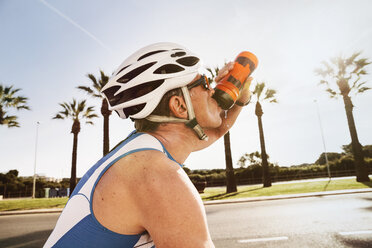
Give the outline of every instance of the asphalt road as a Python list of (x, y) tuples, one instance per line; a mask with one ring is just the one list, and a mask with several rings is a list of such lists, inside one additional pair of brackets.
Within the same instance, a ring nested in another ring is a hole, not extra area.
[(14, 248), (25, 247), (25, 248), (42, 247), (55, 225), (60, 213), (54, 213), (50, 214), (48, 213), (46, 214), (34, 214), (18, 215), (0, 216), (0, 247)]
[(210, 232), (217, 248), (228, 247), (312, 247), (353, 247), (357, 248), (366, 247), (372, 247), (372, 193), (360, 193), (358, 194), (329, 196), (266, 201), (243, 203), (206, 206)]
[[(254, 247), (315, 247), (348, 247), (363, 248), (372, 247), (372, 193), (353, 194), (304, 198), (228, 204), (206, 206), (207, 215), (210, 231), (214, 242), (217, 248)], [(31, 215), (0, 216), (0, 247), (14, 248), (23, 247), (42, 247), (46, 239), (54, 226), (59, 214), (29, 214)]]

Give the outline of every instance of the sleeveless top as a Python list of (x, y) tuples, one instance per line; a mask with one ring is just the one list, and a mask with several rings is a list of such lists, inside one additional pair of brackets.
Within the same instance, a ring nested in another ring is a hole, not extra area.
[(123, 157), (135, 152), (146, 150), (157, 150), (165, 153), (169, 159), (175, 161), (159, 140), (149, 134), (133, 132), (108, 154), (101, 159), (92, 167), (87, 172), (81, 179), (74, 190), (60, 216), (53, 231), (44, 246), (44, 248), (55, 247), (103, 247), (114, 248), (118, 247), (125, 248), (156, 248), (148, 232), (135, 235), (125, 235), (114, 232), (106, 228), (98, 222), (93, 213), (92, 202), (95, 187), (104, 173), (116, 162)]

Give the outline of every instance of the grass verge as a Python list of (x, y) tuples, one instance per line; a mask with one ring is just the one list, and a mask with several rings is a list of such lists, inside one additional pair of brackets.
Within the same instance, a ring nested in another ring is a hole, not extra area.
[(262, 186), (239, 186), (237, 192), (226, 194), (226, 187), (210, 188), (206, 188), (203, 194), (201, 194), (203, 201), (216, 200), (232, 199), (252, 197), (267, 196), (294, 194), (317, 192), (352, 189), (372, 188), (372, 182), (362, 183), (356, 182), (356, 179), (341, 179), (339, 180), (325, 181), (303, 182), (299, 183), (277, 184), (267, 188), (263, 188)]
[(65, 198), (46, 198), (28, 199), (24, 199), (4, 200), (0, 201), (0, 211), (22, 210), (36, 209), (51, 208), (63, 208), (67, 202), (68, 198), (64, 197)]
[[(282, 184), (277, 184), (268, 188), (264, 188), (260, 186), (238, 186), (238, 192), (226, 194), (226, 187), (206, 188), (203, 194), (201, 194), (203, 201), (215, 200), (232, 199), (253, 197), (282, 195), (329, 191), (351, 189), (372, 188), (372, 182), (364, 183), (359, 183), (354, 180), (356, 179), (343, 179), (339, 180), (306, 182)], [(0, 202), (0, 211), (23, 210), (50, 208), (63, 208), (67, 202), (68, 198), (41, 198), (37, 199), (1, 200)]]

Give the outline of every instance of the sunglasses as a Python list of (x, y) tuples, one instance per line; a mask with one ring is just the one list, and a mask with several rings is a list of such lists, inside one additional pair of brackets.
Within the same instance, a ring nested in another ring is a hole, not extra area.
[(209, 90), (211, 89), (208, 79), (205, 75), (202, 75), (200, 78), (189, 85), (187, 87), (189, 90), (200, 85), (202, 85), (204, 89)]

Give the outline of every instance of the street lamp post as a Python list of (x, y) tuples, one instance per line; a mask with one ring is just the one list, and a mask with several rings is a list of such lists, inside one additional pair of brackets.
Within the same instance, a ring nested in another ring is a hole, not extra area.
[(36, 125), (36, 133), (35, 146), (35, 150), (34, 165), (34, 169), (33, 184), (33, 188), (32, 197), (34, 200), (35, 196), (36, 180), (36, 169), (37, 153), (38, 136), (38, 130), (40, 122), (37, 122)]
[(331, 180), (331, 175), (329, 165), (327, 154), (325, 140), (323, 130), (320, 114), (318, 105), (317, 100), (314, 100), (314, 101), (316, 105), (317, 112), (319, 123), (321, 134), (323, 145), (325, 157), (326, 163), (328, 174), (329, 179)]

